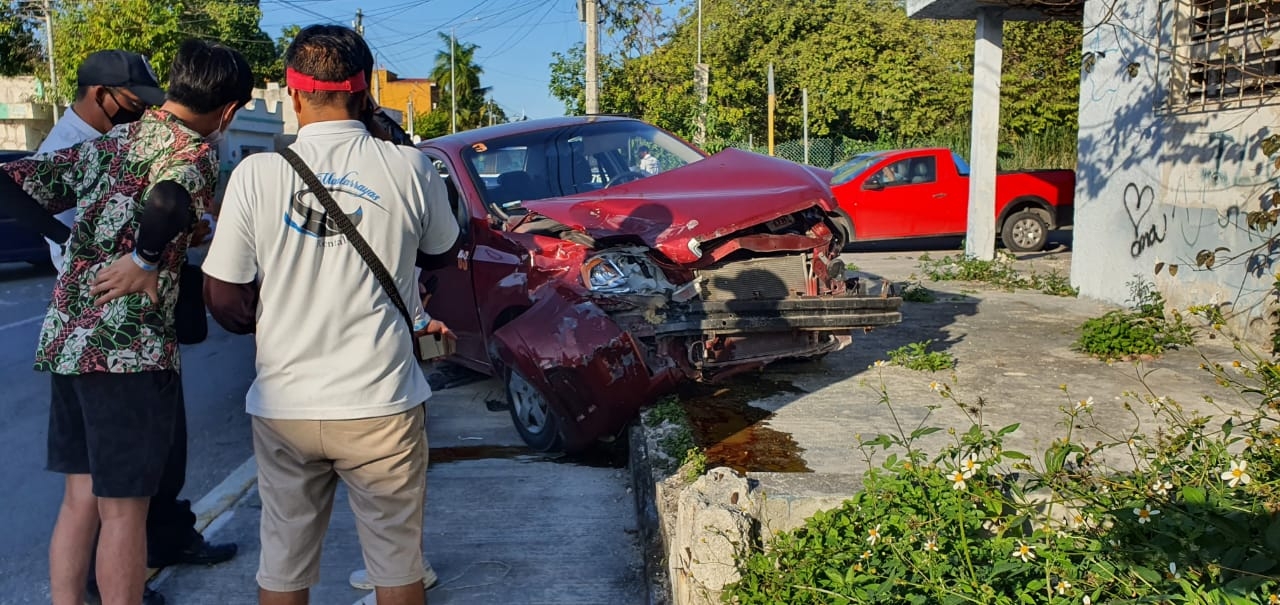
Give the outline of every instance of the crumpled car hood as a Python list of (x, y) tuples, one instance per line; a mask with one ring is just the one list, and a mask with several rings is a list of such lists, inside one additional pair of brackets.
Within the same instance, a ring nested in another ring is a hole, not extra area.
[(730, 149), (678, 169), (597, 191), (563, 197), (523, 202), (524, 209), (586, 232), (596, 240), (631, 235), (675, 262), (687, 265), (698, 260), (700, 244), (767, 221), (817, 205), (829, 211), (835, 208), (827, 182), (805, 167), (788, 161), (734, 149)]

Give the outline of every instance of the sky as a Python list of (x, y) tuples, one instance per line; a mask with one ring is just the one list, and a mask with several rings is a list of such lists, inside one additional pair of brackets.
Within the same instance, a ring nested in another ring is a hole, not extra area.
[(437, 34), (455, 29), (457, 40), (480, 45), (475, 60), (483, 69), (482, 84), (492, 87), (492, 96), (510, 118), (515, 119), (525, 115), (531, 119), (564, 115), (564, 104), (549, 94), (549, 67), (554, 51), (563, 52), (584, 38), (584, 26), (578, 19), (576, 0), (262, 0), (262, 29), (275, 39), (286, 26), (294, 24), (335, 23), (351, 26), (358, 10), (362, 11), (366, 39), (374, 51), (377, 62), (401, 77), (428, 77), (436, 54), (445, 48)]

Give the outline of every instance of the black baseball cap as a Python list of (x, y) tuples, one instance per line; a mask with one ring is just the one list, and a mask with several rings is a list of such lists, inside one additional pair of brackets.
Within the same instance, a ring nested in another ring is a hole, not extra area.
[(127, 89), (149, 106), (159, 106), (165, 102), (165, 93), (160, 89), (157, 76), (146, 58), (140, 54), (118, 50), (97, 51), (90, 55), (81, 63), (77, 72), (77, 85), (82, 87), (87, 86), (107, 86)]

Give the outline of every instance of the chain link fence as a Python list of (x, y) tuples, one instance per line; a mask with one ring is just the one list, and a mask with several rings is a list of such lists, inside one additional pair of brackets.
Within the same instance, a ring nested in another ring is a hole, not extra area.
[[(807, 154), (803, 140), (790, 140), (775, 143), (774, 155), (795, 162), (823, 168), (832, 168), (863, 152), (926, 147), (943, 147), (955, 150), (968, 160), (969, 148), (967, 137), (938, 137), (896, 141), (869, 141), (840, 137), (809, 138)], [(1016, 143), (1002, 144), (999, 153), (999, 168), (1003, 170), (1054, 168), (1074, 169), (1076, 165), (1076, 132), (1063, 130), (1032, 137), (1026, 137)], [(731, 147), (768, 155), (768, 147), (750, 142), (735, 141), (722, 144), (719, 148)]]

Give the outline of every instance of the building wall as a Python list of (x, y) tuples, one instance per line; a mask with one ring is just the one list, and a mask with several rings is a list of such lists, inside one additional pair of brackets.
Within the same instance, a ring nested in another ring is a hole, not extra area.
[(375, 70), (376, 90), (379, 105), (385, 108), (395, 109), (403, 115), (401, 126), (407, 128), (408, 107), (409, 99), (413, 99), (415, 113), (420, 116), (432, 110), (435, 100), (434, 96), (436, 88), (435, 83), (427, 79), (399, 79), (397, 75), (384, 69)]
[[(1261, 209), (1280, 183), (1274, 158), (1264, 156), (1258, 144), (1280, 125), (1280, 105), (1253, 102), (1248, 108), (1217, 105), (1193, 111), (1167, 109), (1166, 102), (1173, 98), (1171, 79), (1177, 72), (1170, 49), (1175, 13), (1157, 0), (1087, 0), (1084, 19), (1085, 70), (1081, 80), (1079, 160), (1074, 234), (1072, 280), (1082, 295), (1124, 304), (1130, 296), (1128, 283), (1141, 278), (1155, 283), (1173, 307), (1184, 309), (1190, 305), (1230, 303), (1232, 329), (1251, 340), (1268, 336), (1269, 293), (1277, 268), (1271, 265), (1278, 254), (1247, 254), (1277, 232), (1276, 228), (1263, 233), (1247, 228), (1247, 213)], [(1212, 270), (1197, 267), (1197, 256), (1203, 250), (1219, 250)], [(1167, 268), (1176, 264), (1176, 276)], [(1161, 262), (1165, 270), (1154, 272)]]

